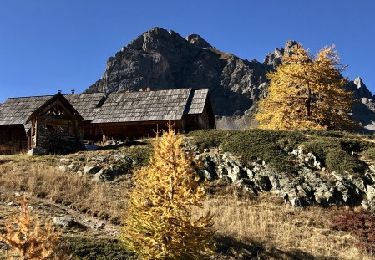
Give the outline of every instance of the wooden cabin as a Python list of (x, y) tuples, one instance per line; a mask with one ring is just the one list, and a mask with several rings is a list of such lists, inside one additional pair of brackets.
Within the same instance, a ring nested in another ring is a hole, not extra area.
[(167, 129), (169, 124), (173, 125), (176, 130), (182, 133), (200, 129), (210, 129), (215, 127), (215, 120), (208, 94), (208, 89), (202, 89), (198, 90), (190, 89), (172, 89), (167, 90), (136, 92), (114, 93), (108, 96), (93, 120), (91, 121), (91, 125), (100, 133), (100, 137), (111, 139), (124, 140), (128, 138), (134, 138), (148, 136), (155, 136), (156, 131)]
[(79, 114), (62, 94), (58, 94), (53, 96), (45, 96), (8, 99), (4, 104), (0, 106), (0, 154), (13, 154), (27, 151), (32, 154), (61, 153), (66, 153), (77, 150), (82, 148), (82, 137), (80, 123), (84, 120)]
[(82, 148), (82, 141), (124, 140), (132, 138), (155, 136), (156, 131), (166, 129), (171, 123), (177, 131), (184, 133), (194, 130), (215, 128), (215, 120), (209, 97), (208, 89), (170, 89), (168, 90), (114, 93), (107, 95), (102, 93), (88, 94), (80, 94), (28, 97), (8, 99), (5, 103), (0, 106), (0, 154), (12, 154), (30, 150), (31, 154), (58, 153), (64, 153)]

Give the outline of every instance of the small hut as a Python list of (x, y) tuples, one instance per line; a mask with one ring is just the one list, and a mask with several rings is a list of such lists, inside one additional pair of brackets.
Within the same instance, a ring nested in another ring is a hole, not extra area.
[(62, 94), (58, 94), (53, 96), (44, 96), (8, 99), (4, 104), (0, 106), (0, 154), (11, 154), (28, 151), (33, 154), (56, 153), (65, 153), (81, 148), (81, 140), (80, 123), (84, 120), (79, 114)]

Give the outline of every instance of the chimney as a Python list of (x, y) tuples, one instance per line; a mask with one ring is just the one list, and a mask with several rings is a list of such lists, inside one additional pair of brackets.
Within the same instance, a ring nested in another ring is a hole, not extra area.
[(62, 90), (58, 90), (58, 94), (61, 94), (62, 92)]
[(71, 89), (71, 94), (75, 94), (75, 89)]

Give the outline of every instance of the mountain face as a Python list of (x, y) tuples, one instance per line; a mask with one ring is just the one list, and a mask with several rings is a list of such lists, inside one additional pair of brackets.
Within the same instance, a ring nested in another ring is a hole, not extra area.
[(109, 59), (103, 77), (90, 87), (85, 93), (101, 92), (132, 91), (148, 88), (152, 90), (171, 88), (210, 88), (211, 98), (215, 114), (228, 116), (237, 114), (241, 115), (253, 107), (255, 101), (259, 99), (265, 85), (268, 66), (257, 61), (249, 61), (221, 52), (213, 47), (197, 34), (192, 34), (185, 38), (174, 32), (159, 28), (155, 28), (144, 33)]
[[(266, 73), (275, 69), (282, 61), (282, 56), (291, 52), (292, 46), (299, 44), (294, 41), (287, 41), (284, 48), (277, 48), (274, 52), (267, 54), (263, 63), (254, 60), (250, 61), (238, 57), (234, 55), (222, 52), (210, 45), (207, 41), (197, 34), (192, 34), (184, 38), (177, 33), (160, 28), (154, 28), (142, 34), (108, 60), (103, 77), (87, 89), (86, 93), (102, 92), (107, 93), (122, 91), (136, 91), (147, 89), (152, 90), (174, 88), (209, 88), (213, 107), (215, 114), (219, 116), (252, 115), (255, 110), (256, 102), (265, 95), (267, 87)], [(375, 129), (375, 98), (359, 77), (349, 83), (347, 87), (352, 90), (357, 101), (353, 109), (353, 117), (369, 128)]]

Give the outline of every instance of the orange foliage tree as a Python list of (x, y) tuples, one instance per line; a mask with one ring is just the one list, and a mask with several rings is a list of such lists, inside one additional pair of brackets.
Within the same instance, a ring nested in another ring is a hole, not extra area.
[(128, 210), (124, 220), (124, 225), (122, 237), (127, 249), (136, 252), (144, 259), (201, 259), (212, 252), (212, 245), (211, 240), (213, 233), (211, 229), (212, 219), (209, 214), (194, 219), (192, 213), (194, 207), (201, 207), (205, 194), (204, 190), (198, 181), (192, 157), (183, 150), (183, 137), (170, 130), (154, 140), (154, 153), (148, 166), (141, 169), (134, 174), (135, 186), (131, 194)]
[(294, 46), (290, 55), (284, 55), (283, 62), (275, 71), (268, 74), (267, 76), (270, 81), (267, 97), (260, 101), (256, 118), (259, 123), (259, 128), (264, 129), (290, 130), (297, 129), (347, 129), (353, 127), (354, 125), (349, 116), (352, 106), (352, 93), (344, 89), (347, 80), (340, 75), (344, 68), (339, 62), (339, 58), (333, 46), (322, 49), (314, 58), (300, 45)]

